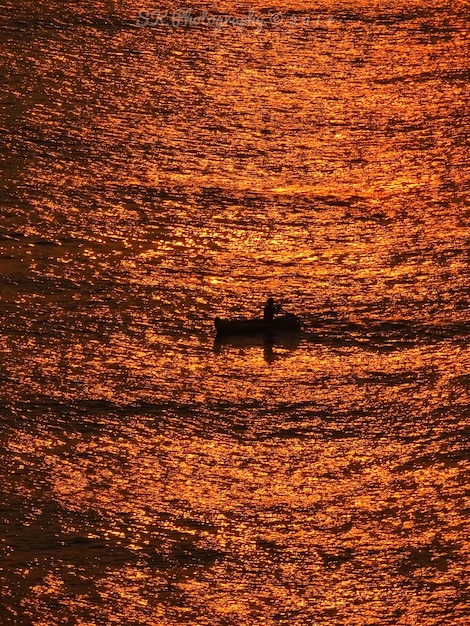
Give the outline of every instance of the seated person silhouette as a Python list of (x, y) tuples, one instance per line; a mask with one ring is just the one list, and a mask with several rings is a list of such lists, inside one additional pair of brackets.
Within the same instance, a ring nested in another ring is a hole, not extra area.
[(267, 301), (266, 305), (264, 307), (264, 312), (263, 317), (264, 321), (269, 323), (273, 322), (275, 314), (281, 311), (281, 304), (275, 304), (274, 300), (271, 296)]

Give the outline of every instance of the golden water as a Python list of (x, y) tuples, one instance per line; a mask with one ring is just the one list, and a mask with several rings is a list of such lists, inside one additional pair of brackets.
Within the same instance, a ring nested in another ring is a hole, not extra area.
[[(70, 624), (257, 626), (467, 625), (468, 619), (469, 317), (469, 26), (470, 14), (467, 2), (369, 1), (193, 4), (182, 28), (180, 6), (132, 2), (6, 1), (0, 10), (1, 72), (5, 82), (0, 129), (4, 156), (0, 202), (0, 453), (2, 472), (0, 552), (1, 583), (0, 624), (47, 626)], [(258, 314), (268, 294), (284, 300), (286, 308), (301, 315), (305, 333), (270, 344), (255, 340), (214, 344), (213, 318)]]

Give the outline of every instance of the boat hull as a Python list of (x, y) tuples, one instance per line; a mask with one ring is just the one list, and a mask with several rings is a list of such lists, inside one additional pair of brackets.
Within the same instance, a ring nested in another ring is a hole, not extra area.
[(267, 322), (262, 318), (240, 318), (231, 320), (227, 320), (216, 318), (214, 321), (217, 336), (221, 336), (238, 335), (242, 336), (263, 335), (275, 335), (280, 333), (293, 332), (299, 332), (301, 329), (301, 323), (298, 317), (292, 314), (286, 314), (275, 318), (272, 322)]

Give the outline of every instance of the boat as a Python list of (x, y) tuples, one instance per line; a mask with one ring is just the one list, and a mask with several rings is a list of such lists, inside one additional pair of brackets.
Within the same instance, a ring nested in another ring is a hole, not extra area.
[(301, 321), (296, 315), (288, 313), (274, 318), (272, 322), (268, 322), (261, 318), (238, 318), (229, 320), (216, 317), (214, 321), (217, 337), (232, 335), (248, 336), (257, 335), (261, 335), (270, 336), (285, 333), (299, 332), (301, 329)]

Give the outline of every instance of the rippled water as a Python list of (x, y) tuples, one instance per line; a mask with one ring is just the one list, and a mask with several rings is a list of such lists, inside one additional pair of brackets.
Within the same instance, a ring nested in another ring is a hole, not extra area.
[[(1, 586), (0, 623), (27, 626), (122, 624), (137, 625), (463, 625), (468, 623), (469, 313), (470, 216), (469, 7), (467, 2), (385, 1), (243, 3), (147, 5), (132, 1), (55, 3), (6, 0), (0, 10), (1, 72), (6, 84), (1, 100), (2, 188), (0, 199), (0, 425), (2, 476), (0, 552)], [(214, 343), (213, 318), (256, 314), (271, 293), (303, 318), (304, 333), (271, 343), (256, 339)]]

